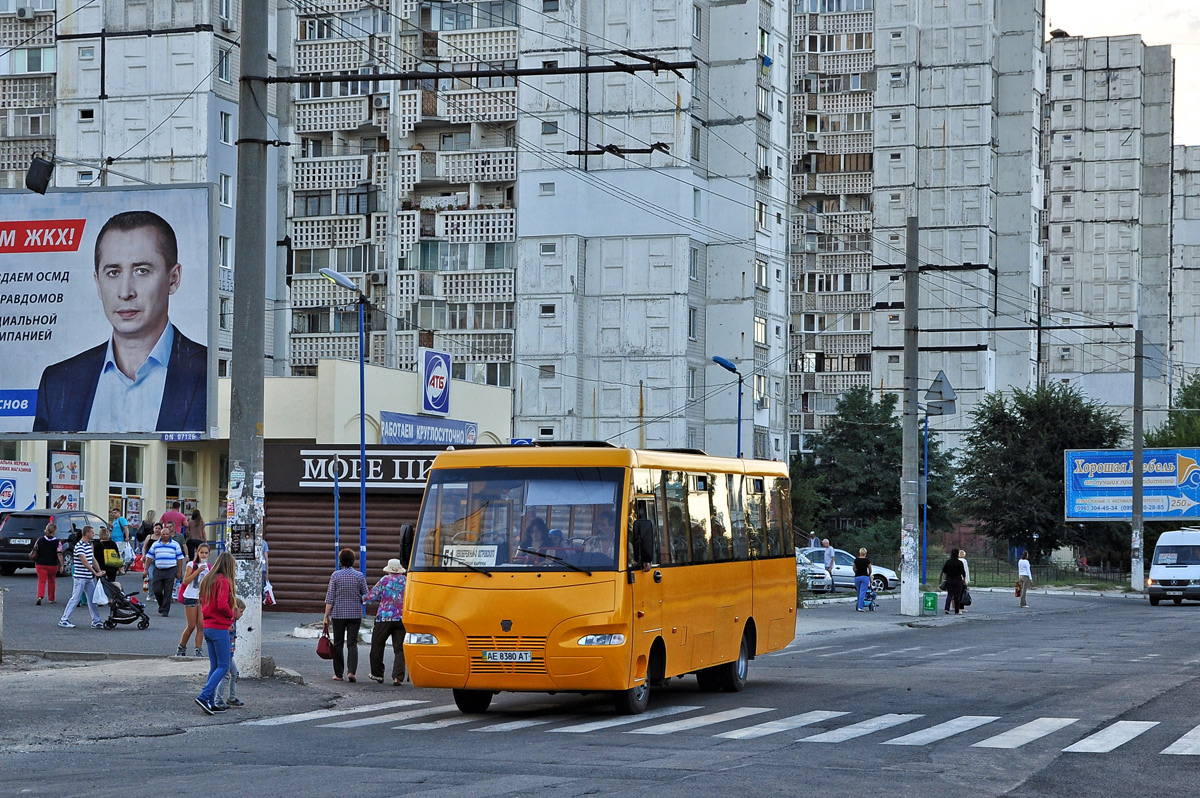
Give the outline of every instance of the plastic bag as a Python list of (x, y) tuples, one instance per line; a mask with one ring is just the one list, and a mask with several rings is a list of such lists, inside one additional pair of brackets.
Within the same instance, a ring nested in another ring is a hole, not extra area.
[(274, 594), (272, 585), (269, 581), (265, 581), (263, 591), (263, 601), (262, 599), (263, 606), (272, 606), (276, 604), (276, 600)]
[(92, 603), (96, 606), (108, 605), (109, 599), (103, 586), (98, 580), (95, 589), (91, 597)]

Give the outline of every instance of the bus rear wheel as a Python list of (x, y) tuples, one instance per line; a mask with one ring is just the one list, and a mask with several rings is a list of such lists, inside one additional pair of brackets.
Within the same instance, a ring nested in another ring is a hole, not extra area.
[(715, 668), (718, 683), (721, 689), (728, 692), (740, 692), (745, 688), (747, 681), (749, 657), (749, 644), (745, 634), (743, 634), (737, 660)]
[(490, 705), (493, 695), (491, 691), (453, 689), (453, 696), (457, 707), (465, 714), (481, 714), (486, 712)]
[(645, 711), (649, 702), (650, 689), (648, 683), (644, 682), (640, 685), (624, 690), (616, 691), (613, 696), (614, 706), (618, 714), (625, 715), (638, 715)]

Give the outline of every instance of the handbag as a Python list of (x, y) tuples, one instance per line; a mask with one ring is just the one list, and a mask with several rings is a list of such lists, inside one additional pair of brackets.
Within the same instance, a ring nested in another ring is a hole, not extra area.
[(324, 624), (318, 640), (317, 649), (317, 656), (328, 661), (333, 658), (333, 646), (328, 633), (328, 624)]
[(1019, 580), (1016, 582), (1014, 596), (1016, 597), (1020, 597), (1021, 589), (1021, 584)]
[(91, 598), (93, 605), (98, 606), (106, 605), (109, 603), (109, 599), (105, 590), (101, 583), (98, 582)]
[(942, 592), (946, 591), (946, 581), (944, 577), (940, 581), (938, 586), (938, 590)]
[(110, 548), (104, 548), (104, 566), (107, 568), (114, 568), (119, 569), (124, 566), (125, 562), (120, 552)]
[(961, 601), (961, 605), (964, 607), (970, 606), (972, 603), (972, 599), (968, 589), (964, 587)]

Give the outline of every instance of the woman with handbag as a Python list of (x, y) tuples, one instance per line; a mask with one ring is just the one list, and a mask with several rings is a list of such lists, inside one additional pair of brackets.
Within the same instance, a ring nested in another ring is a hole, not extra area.
[(324, 623), (327, 627), (332, 619), (333, 633), (333, 664), (335, 681), (343, 681), (343, 672), (348, 682), (356, 682), (356, 672), (358, 661), (358, 639), (363, 613), (363, 600), (368, 592), (365, 577), (354, 566), (354, 552), (350, 549), (343, 549), (339, 554), (339, 569), (332, 574), (328, 586), (325, 604)]
[(184, 606), (186, 625), (177, 648), (176, 656), (185, 657), (188, 638), (195, 630), (194, 651), (196, 657), (202, 657), (201, 645), (203, 633), (200, 602), (200, 586), (209, 569), (208, 561), (210, 550), (208, 544), (201, 544), (196, 550), (193, 559), (187, 564), (177, 598)]
[(41, 605), (44, 595), (51, 605), (55, 603), (56, 587), (56, 576), (63, 566), (62, 546), (57, 537), (57, 524), (49, 523), (45, 527), (43, 536), (36, 541), (31, 549), (30, 556), (34, 563), (38, 578), (36, 605)]
[(941, 574), (947, 595), (948, 604), (944, 614), (949, 614), (949, 605), (953, 604), (956, 614), (961, 614), (962, 608), (962, 593), (965, 586), (966, 572), (960, 559), (958, 549), (951, 549), (950, 557), (943, 566)]

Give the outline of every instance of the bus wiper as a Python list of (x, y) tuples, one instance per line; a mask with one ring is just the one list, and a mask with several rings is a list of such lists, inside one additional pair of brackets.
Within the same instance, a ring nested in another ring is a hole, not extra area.
[(459, 564), (477, 573), (482, 573), (490, 578), (494, 575), (489, 571), (485, 571), (471, 564), (465, 560), (449, 554), (442, 553), (438, 556), (445, 560), (450, 560)]
[(592, 577), (592, 571), (580, 567), (573, 564), (562, 558), (546, 553), (535, 550), (531, 550), (519, 547), (516, 551), (541, 557), (563, 565), (575, 571), (584, 573)]

